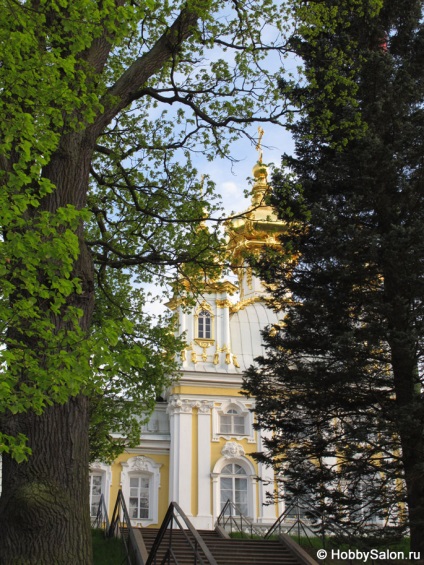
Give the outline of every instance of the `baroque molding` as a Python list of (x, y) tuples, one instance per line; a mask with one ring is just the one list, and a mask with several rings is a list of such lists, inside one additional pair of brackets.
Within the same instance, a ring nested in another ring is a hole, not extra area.
[(220, 308), (231, 308), (232, 304), (232, 303), (230, 300), (226, 299), (223, 300), (217, 299), (216, 302), (217, 307)]
[(227, 441), (225, 445), (221, 451), (222, 455), (227, 459), (232, 458), (237, 458), (241, 457), (245, 455), (245, 451), (241, 445), (233, 441)]
[(193, 408), (197, 408), (200, 414), (210, 414), (214, 404), (212, 401), (206, 400), (197, 400), (174, 398), (172, 396), (168, 403), (168, 413), (172, 415), (173, 414), (192, 414)]
[(235, 313), (257, 302), (263, 302), (263, 297), (259, 296), (255, 296), (250, 298), (243, 300), (240, 301), (234, 305), (230, 308), (231, 313)]

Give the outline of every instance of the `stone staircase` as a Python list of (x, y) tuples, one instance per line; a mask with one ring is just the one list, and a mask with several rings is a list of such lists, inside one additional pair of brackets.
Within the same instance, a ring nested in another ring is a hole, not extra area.
[[(305, 565), (305, 561), (301, 559), (281, 541), (241, 539), (233, 539), (221, 537), (216, 531), (198, 530), (199, 534), (214, 557), (218, 565), (301, 565)], [(172, 532), (172, 547), (176, 558), (179, 565), (193, 565), (193, 556), (189, 549), (188, 543), (183, 532), (175, 529)], [(149, 553), (159, 529), (145, 528), (139, 531), (142, 536), (146, 552)], [(157, 554), (156, 563), (160, 565), (168, 547), (169, 534), (168, 530)], [(201, 552), (202, 559), (207, 562)]]

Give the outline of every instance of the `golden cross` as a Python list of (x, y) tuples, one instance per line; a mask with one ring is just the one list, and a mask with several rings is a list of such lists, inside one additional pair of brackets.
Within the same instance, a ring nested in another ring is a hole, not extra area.
[(256, 147), (256, 149), (259, 153), (258, 163), (262, 163), (263, 152), (262, 150), (261, 141), (264, 134), (264, 131), (262, 127), (260, 125), (258, 128), (258, 141)]

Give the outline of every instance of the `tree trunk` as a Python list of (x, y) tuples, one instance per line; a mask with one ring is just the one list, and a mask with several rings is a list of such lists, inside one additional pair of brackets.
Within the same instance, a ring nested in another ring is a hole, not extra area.
[[(89, 508), (89, 490), (88, 399), (78, 395), (65, 404), (48, 407), (40, 416), (30, 412), (8, 417), (2, 426), (11, 434), (23, 433), (27, 438), (32, 454), (27, 462), (18, 464), (7, 455), (3, 457), (3, 482), (0, 503), (0, 564), (5, 565), (92, 565), (92, 553)], [(63, 139), (60, 147), (43, 174), (53, 182), (57, 188), (53, 193), (44, 199), (40, 208), (53, 213), (60, 207), (70, 204), (79, 209), (85, 205), (88, 188), (89, 166), (92, 154), (90, 146), (81, 134), (73, 134)], [(91, 255), (83, 240), (83, 226), (79, 226), (78, 233), (80, 245), (79, 255), (73, 269), (73, 275), (80, 279), (83, 293), (71, 295), (67, 301), (84, 312), (78, 323), (85, 332), (90, 328), (94, 304), (93, 264)], [(68, 323), (59, 316), (55, 316), (54, 321), (57, 329), (63, 329)], [(34, 347), (30, 339), (23, 337), (28, 348)], [(40, 351), (40, 364), (43, 364), (43, 351)]]
[(2, 496), (0, 500), (0, 564), (5, 565), (68, 565), (72, 564), (91, 565), (92, 559), (88, 497), (88, 420), (87, 399), (80, 396), (61, 406), (56, 405), (49, 408), (40, 417), (30, 413), (14, 417), (11, 423), (15, 429), (27, 435), (33, 454), (27, 463), (18, 464), (7, 456), (3, 456), (3, 475)]
[(424, 559), (424, 434), (424, 409), (421, 396), (421, 385), (418, 377), (416, 336), (411, 322), (410, 297), (403, 294), (404, 285), (399, 274), (403, 269), (398, 266), (403, 264), (401, 256), (396, 259), (392, 259), (385, 264), (384, 277), (385, 298), (388, 305), (389, 343), (390, 347), (396, 399), (397, 412), (395, 417), (397, 424), (402, 450), (401, 456), (403, 464), (407, 498), (411, 545), (411, 551), (418, 552)]

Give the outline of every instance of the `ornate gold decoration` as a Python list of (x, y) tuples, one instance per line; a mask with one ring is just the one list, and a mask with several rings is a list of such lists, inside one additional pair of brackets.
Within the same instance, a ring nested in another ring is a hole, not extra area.
[(204, 349), (209, 347), (215, 344), (215, 340), (211, 339), (201, 338), (195, 338), (194, 340), (200, 347)]
[(258, 126), (258, 141), (256, 147), (256, 149), (259, 153), (258, 163), (262, 163), (263, 155), (263, 153), (261, 143), (264, 132), (263, 128), (260, 126)]
[[(208, 280), (202, 284), (196, 283), (194, 287), (195, 290), (199, 292), (200, 288), (205, 292), (215, 293), (223, 293), (225, 292), (231, 295), (235, 294), (238, 290), (237, 286), (229, 281), (212, 281)], [(189, 293), (193, 290), (193, 286), (191, 284), (189, 280), (180, 281), (181, 286)]]
[(191, 356), (191, 360), (193, 364), (196, 364), (197, 362), (197, 355), (195, 351), (192, 351)]
[(243, 300), (240, 301), (231, 307), (230, 311), (231, 313), (235, 313), (257, 302), (259, 302), (263, 301), (263, 297), (259, 296), (256, 296)]
[(236, 368), (240, 368), (240, 364), (239, 363), (236, 355), (233, 355), (233, 363)]
[(219, 355), (218, 351), (216, 352), (215, 353), (213, 359), (213, 363), (214, 365), (218, 365), (219, 363)]
[(198, 316), (199, 312), (205, 310), (212, 314), (213, 315), (212, 307), (211, 306), (207, 301), (203, 300), (202, 303), (200, 303), (196, 310), (196, 316)]
[(232, 304), (228, 299), (222, 300), (218, 300), (220, 299), (216, 300), (216, 304), (218, 308), (228, 308), (232, 306)]
[(207, 354), (206, 350), (210, 347), (215, 344), (215, 340), (211, 339), (199, 338), (195, 338), (194, 340), (196, 344), (200, 346), (201, 347), (203, 351), (201, 356), (203, 361), (206, 362), (207, 360)]
[(229, 352), (227, 352), (225, 358), (225, 363), (229, 365), (230, 363), (231, 365), (231, 356)]
[(246, 281), (249, 289), (252, 290), (253, 288), (252, 280), (253, 280), (252, 268), (251, 267), (247, 267), (246, 274)]
[(184, 362), (186, 361), (186, 351), (185, 349), (181, 351), (181, 361)]

